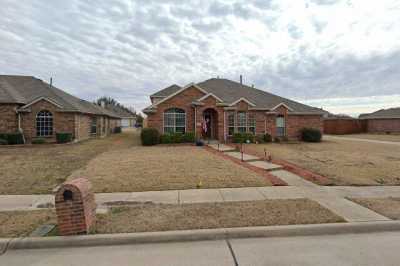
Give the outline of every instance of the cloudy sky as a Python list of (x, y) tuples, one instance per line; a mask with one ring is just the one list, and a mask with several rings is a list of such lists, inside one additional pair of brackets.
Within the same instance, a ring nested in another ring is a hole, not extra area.
[(98, 0), (94, 1), (62, 0), (0, 0), (0, 74), (34, 75), (47, 81), (52, 76), (55, 85), (75, 95), (90, 100), (105, 95), (114, 97), (121, 102), (140, 110), (149, 104), (148, 95), (173, 83), (183, 85), (217, 76), (237, 80), (242, 73), (244, 82), (265, 90), (339, 113), (355, 114), (372, 111), (384, 107), (400, 106), (400, 1), (392, 0), (295, 0), (244, 0), (232, 1), (216, 0), (190, 1), (168, 0), (164, 1), (144, 0)]

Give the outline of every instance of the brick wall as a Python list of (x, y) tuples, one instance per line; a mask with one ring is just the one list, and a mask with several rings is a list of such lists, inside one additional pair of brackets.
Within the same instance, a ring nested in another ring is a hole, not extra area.
[(367, 127), (367, 131), (373, 133), (378, 133), (387, 132), (400, 133), (400, 119), (368, 119), (366, 127)]
[(163, 135), (163, 115), (164, 111), (170, 108), (180, 108), (186, 111), (186, 129), (189, 133), (194, 131), (194, 109), (192, 105), (193, 101), (205, 95), (204, 93), (194, 87), (192, 87), (187, 89), (175, 96), (162, 103), (157, 106), (157, 112), (153, 114), (148, 114), (147, 121), (147, 126), (152, 128), (156, 128)]
[(323, 121), (323, 129), (325, 134), (350, 134), (361, 133), (365, 131), (362, 120), (354, 119), (327, 119)]
[(18, 118), (15, 110), (19, 106), (15, 104), (0, 104), (0, 133), (14, 133), (18, 131)]
[(65, 182), (56, 193), (55, 198), (55, 205), (58, 224), (58, 228), (60, 235), (71, 235), (86, 234), (90, 232), (95, 223), (95, 211), (96, 207), (94, 194), (91, 189), (91, 185), (87, 179), (83, 178), (78, 178), (73, 180)]
[(314, 115), (316, 116), (310, 115), (288, 115), (287, 118), (286, 124), (287, 136), (290, 138), (298, 138), (300, 134), (300, 130), (303, 128), (312, 128), (321, 130), (322, 133), (323, 131), (323, 123), (322, 116)]
[(29, 144), (33, 139), (37, 137), (36, 130), (36, 117), (39, 112), (43, 110), (46, 110), (51, 112), (53, 116), (53, 136), (45, 137), (47, 142), (55, 142), (55, 132), (66, 132), (74, 134), (75, 130), (75, 113), (67, 113), (61, 112), (60, 113), (61, 109), (45, 100), (42, 100), (30, 106), (30, 112), (21, 113), (21, 126), (23, 130), (26, 140)]

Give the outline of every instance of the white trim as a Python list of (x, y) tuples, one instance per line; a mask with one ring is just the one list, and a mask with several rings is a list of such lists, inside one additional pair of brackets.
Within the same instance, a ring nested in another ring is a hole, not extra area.
[(25, 105), (18, 109), (24, 109), (42, 100), (44, 100), (54, 105), (55, 105), (60, 108), (64, 108), (62, 106), (55, 101), (49, 98), (45, 97), (40, 97), (36, 99), (29, 103)]
[[(185, 109), (180, 108), (176, 107), (172, 107), (172, 108), (167, 109), (162, 113), (163, 119), (163, 131), (162, 129), (163, 134), (166, 134), (165, 129), (165, 111), (169, 110), (170, 109), (180, 109), (184, 111), (184, 113), (175, 113), (177, 112), (171, 113), (167, 113), (170, 114), (174, 114), (174, 119), (175, 117), (174, 124), (174, 132), (172, 133), (176, 133), (176, 115), (179, 114), (181, 115), (184, 114), (184, 120), (185, 118), (184, 127), (184, 133), (188, 132), (187, 131), (188, 126), (187, 123), (187, 113)], [(171, 126), (167, 126), (171, 128), (173, 127)]]
[(206, 94), (208, 94), (209, 93), (197, 85), (193, 83), (190, 83), (174, 93), (170, 95), (158, 102), (152, 105), (151, 107), (154, 107), (177, 95), (187, 89), (191, 87), (194, 87), (202, 92)]
[(243, 101), (247, 103), (252, 106), (255, 106), (255, 104), (246, 99), (247, 98), (242, 97), (240, 98), (234, 102), (229, 105), (229, 106), (233, 106), (240, 102), (241, 101)]
[(279, 104), (272, 108), (271, 110), (275, 110), (280, 107), (283, 106), (287, 109), (291, 111), (293, 111), (293, 109), (289, 107), (289, 106), (282, 102), (282, 103)]
[(222, 99), (221, 99), (212, 93), (209, 93), (205, 95), (198, 99), (196, 100), (198, 101), (202, 101), (207, 98), (211, 96), (213, 97), (220, 102), (223, 102)]

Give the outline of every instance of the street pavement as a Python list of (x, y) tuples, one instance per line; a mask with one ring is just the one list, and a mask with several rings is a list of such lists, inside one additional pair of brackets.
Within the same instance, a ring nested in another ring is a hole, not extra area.
[(41, 266), (77, 266), (94, 265), (98, 266), (113, 265), (123, 266), (128, 265), (144, 265), (148, 266), (157, 265), (172, 265), (176, 266), (185, 265), (205, 265), (209, 266), (240, 265), (258, 266), (265, 265), (281, 266), (288, 265), (321, 265), (325, 266), (338, 265), (363, 265), (367, 266), (386, 265), (399, 266), (400, 256), (398, 250), (400, 250), (400, 232), (384, 232), (382, 233), (347, 234), (298, 237), (260, 238), (189, 242), (127, 245), (121, 246), (107, 246), (72, 248), (64, 248), (21, 250), (10, 250), (0, 256), (0, 265), (20, 266), (24, 265)]

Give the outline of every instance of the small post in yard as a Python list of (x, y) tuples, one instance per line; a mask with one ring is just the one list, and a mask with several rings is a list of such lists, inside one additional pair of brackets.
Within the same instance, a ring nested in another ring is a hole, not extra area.
[(267, 155), (266, 148), (264, 148), (264, 160), (267, 161)]
[(217, 147), (218, 151), (220, 151), (219, 145), (220, 145), (218, 142)]

